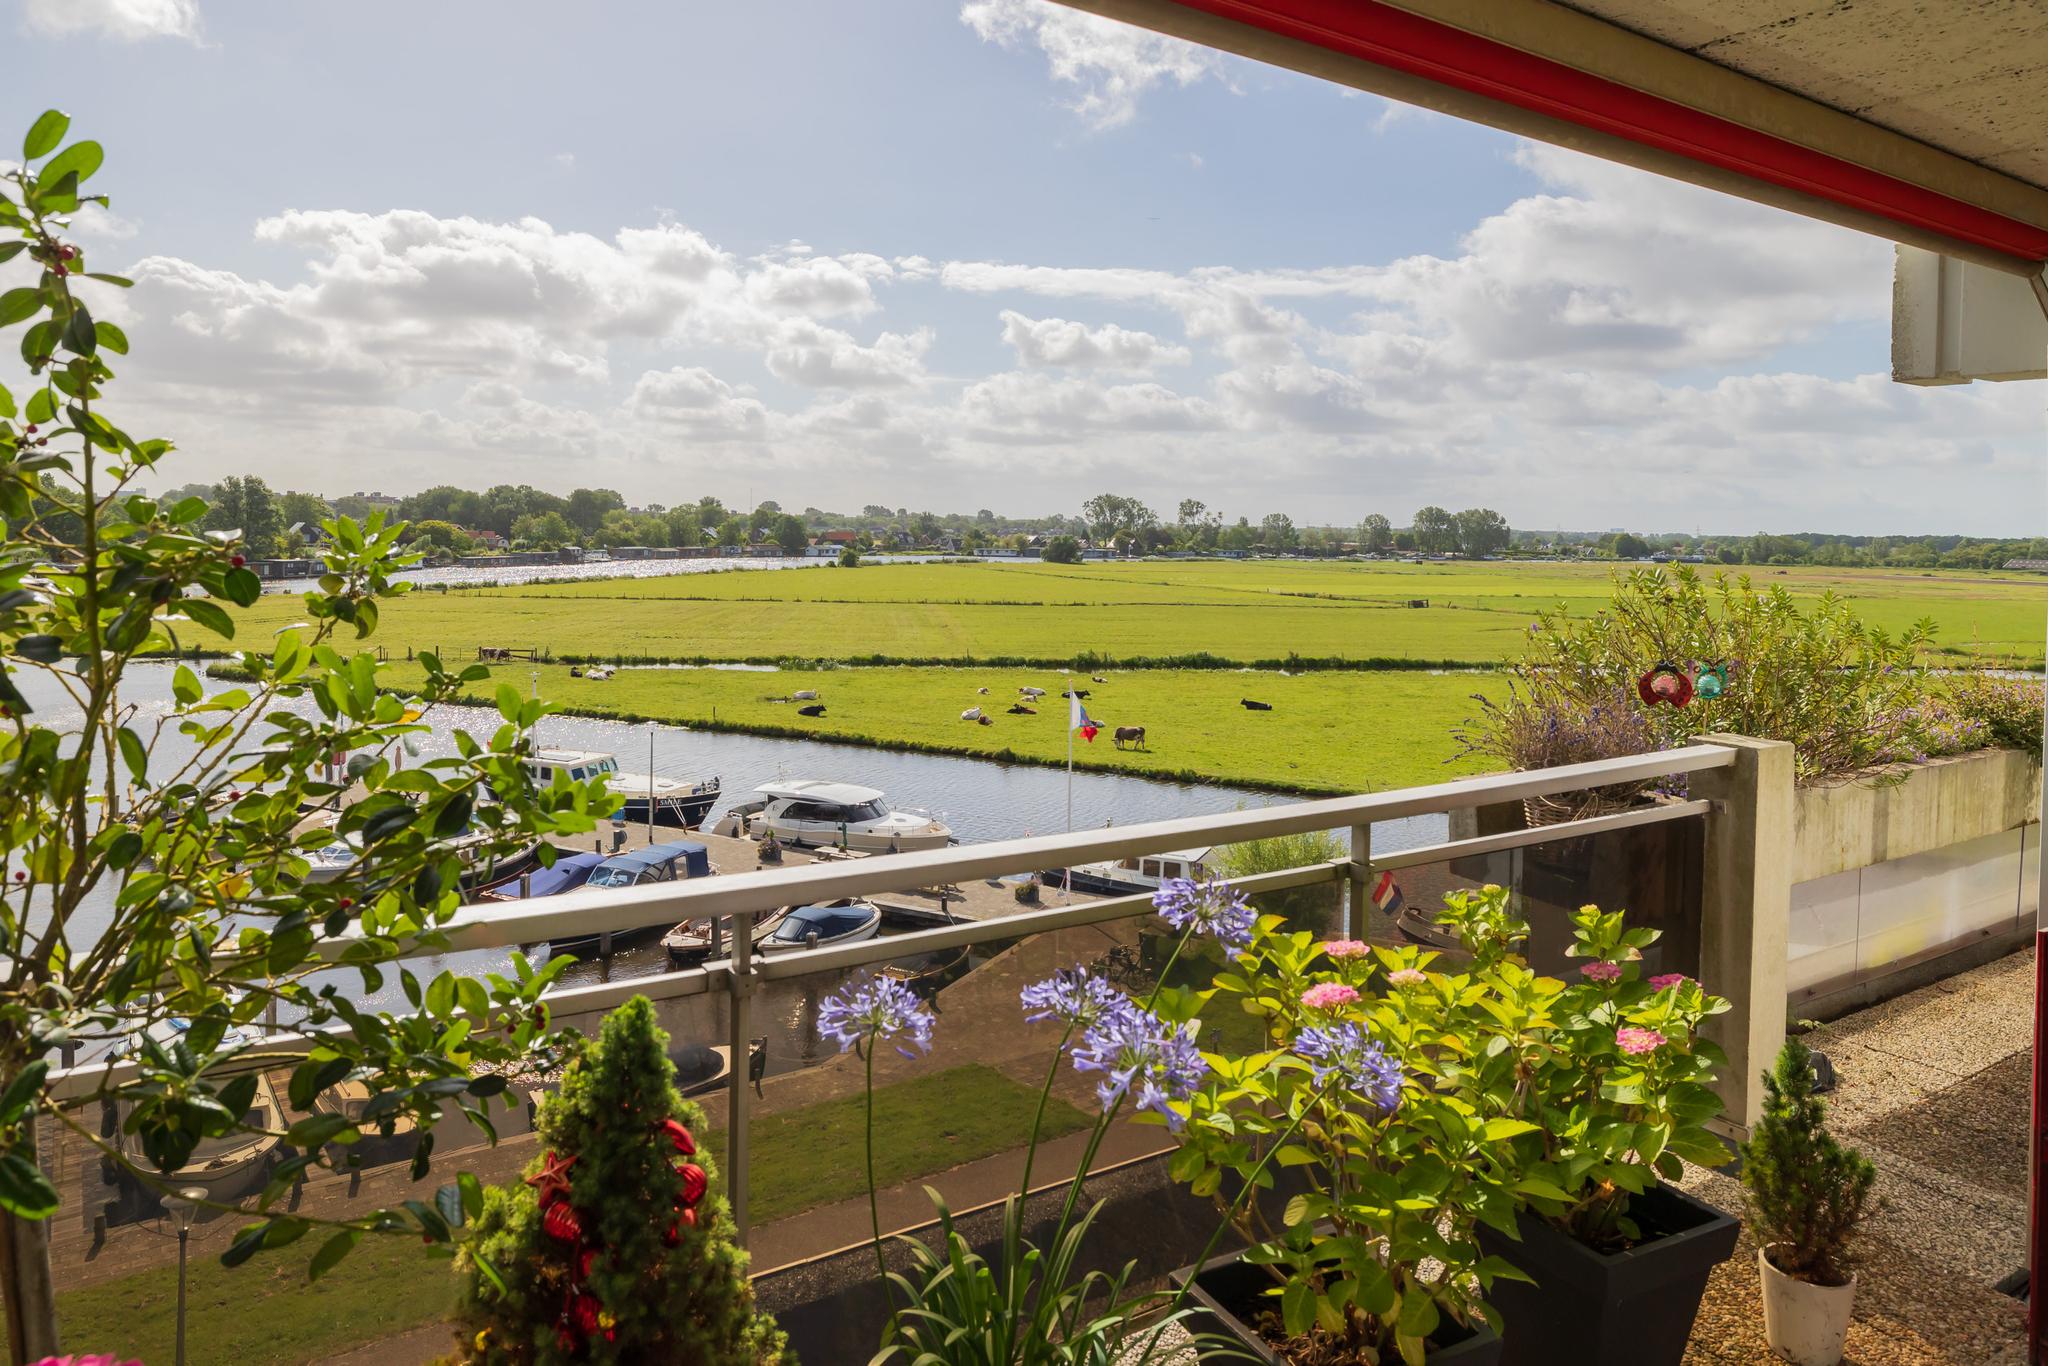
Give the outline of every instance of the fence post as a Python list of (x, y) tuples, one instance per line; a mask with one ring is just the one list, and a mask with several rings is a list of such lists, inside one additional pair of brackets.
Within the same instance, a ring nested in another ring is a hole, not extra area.
[(728, 1109), (725, 1160), (726, 1192), (734, 1227), (734, 1239), (743, 1250), (749, 1238), (749, 1120), (751, 1101), (746, 1069), (750, 1061), (750, 1023), (753, 970), (751, 962), (753, 914), (736, 912), (732, 917), (732, 952), (729, 982), (729, 1028)]
[(1368, 823), (1350, 827), (1350, 852), (1342, 938), (1349, 939), (1357, 937), (1370, 918), (1366, 912), (1368, 883), (1371, 872), (1371, 827)]
[(1785, 1038), (1790, 900), (1794, 847), (1794, 749), (1789, 743), (1718, 734), (1700, 737), (1700, 742), (1724, 745), (1735, 752), (1733, 765), (1692, 774), (1689, 795), (1715, 803), (1706, 817), (1701, 890), (1700, 975), (1706, 990), (1729, 999), (1733, 1009), (1707, 1022), (1703, 1031), (1726, 1051), (1729, 1062), (1716, 1088), (1724, 1100), (1726, 1125), (1744, 1138), (1761, 1115), (1760, 1073), (1772, 1066)]

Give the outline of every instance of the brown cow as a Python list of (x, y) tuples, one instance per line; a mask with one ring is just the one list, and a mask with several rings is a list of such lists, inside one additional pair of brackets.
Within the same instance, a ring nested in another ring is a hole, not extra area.
[(1146, 749), (1146, 729), (1142, 726), (1117, 726), (1113, 733), (1113, 742), (1118, 749), (1122, 749), (1128, 741), (1141, 750)]

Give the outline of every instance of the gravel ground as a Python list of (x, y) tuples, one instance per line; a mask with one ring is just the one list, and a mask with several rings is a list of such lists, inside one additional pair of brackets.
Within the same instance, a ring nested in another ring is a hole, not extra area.
[[(1994, 1289), (1997, 1281), (2025, 1263), (2026, 1250), (2026, 1146), (2034, 971), (2032, 951), (2025, 951), (1831, 1023), (1808, 1034), (1808, 1042), (1833, 1060), (1841, 1079), (1831, 1101), (1831, 1128), (1877, 1163), (1882, 1211), (1867, 1227), (1856, 1309), (1844, 1359), (1850, 1366), (2020, 1366), (2026, 1358), (2024, 1306)], [(1686, 1366), (1744, 1366), (1776, 1360), (1765, 1347), (1754, 1246), (1745, 1234), (1734, 1256), (1715, 1271), (1694, 1332)], [(1694, 1193), (1727, 1210), (1742, 1209), (1740, 1186), (1728, 1177), (1700, 1171), (1685, 1183)]]

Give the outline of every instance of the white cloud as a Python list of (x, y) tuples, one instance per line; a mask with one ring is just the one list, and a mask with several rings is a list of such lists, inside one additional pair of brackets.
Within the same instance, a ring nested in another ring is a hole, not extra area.
[(201, 21), (196, 0), (24, 0), (23, 14), (30, 32), (59, 38), (90, 33), (127, 42), (156, 37), (175, 37), (198, 41)]
[(920, 328), (910, 334), (882, 333), (872, 346), (863, 346), (845, 332), (800, 321), (783, 329), (765, 356), (769, 371), (787, 382), (818, 388), (860, 388), (917, 385), (923, 378), (923, 357), (934, 337), (930, 328)]
[(765, 406), (702, 367), (676, 367), (666, 371), (644, 373), (635, 384), (628, 405), (638, 415), (671, 426), (684, 428), (697, 435), (757, 439), (766, 433), (768, 415)]
[(1035, 46), (1044, 53), (1054, 79), (1080, 88), (1071, 107), (1098, 129), (1130, 122), (1142, 95), (1168, 80), (1184, 87), (1206, 79), (1224, 79), (1223, 59), (1217, 51), (1042, 0), (971, 0), (961, 6), (960, 17), (981, 39), (1011, 48)]
[(1164, 343), (1149, 332), (1127, 330), (1112, 323), (1092, 329), (1080, 323), (1057, 318), (1034, 319), (1010, 309), (998, 314), (1003, 326), (1002, 339), (1016, 351), (1019, 363), (1026, 367), (1085, 367), (1124, 371), (1146, 371), (1162, 365), (1187, 364), (1193, 358), (1188, 348)]

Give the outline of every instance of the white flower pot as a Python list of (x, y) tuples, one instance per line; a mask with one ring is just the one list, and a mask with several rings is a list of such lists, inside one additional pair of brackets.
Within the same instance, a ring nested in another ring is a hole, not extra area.
[(1773, 1352), (1796, 1366), (1838, 1366), (1843, 1353), (1846, 1334), (1852, 1315), (1856, 1281), (1853, 1274), (1846, 1285), (1825, 1286), (1797, 1280), (1777, 1270), (1761, 1249), (1758, 1255), (1767, 1342)]

